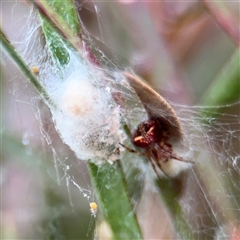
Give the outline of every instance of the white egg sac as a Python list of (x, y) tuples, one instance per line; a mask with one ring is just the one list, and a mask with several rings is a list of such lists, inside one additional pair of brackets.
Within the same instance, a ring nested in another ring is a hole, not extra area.
[(52, 109), (52, 115), (58, 131), (62, 139), (75, 153), (78, 158), (84, 160), (89, 160), (99, 164), (107, 161), (111, 163), (119, 158), (119, 144), (122, 140), (123, 133), (121, 129), (120, 116), (120, 112), (119, 108), (112, 99), (111, 93), (107, 90), (107, 86), (97, 84), (104, 76), (102, 73), (97, 76), (93, 76), (88, 73), (88, 71), (87, 71), (72, 75), (67, 79), (55, 93), (55, 101), (58, 103), (59, 109)]

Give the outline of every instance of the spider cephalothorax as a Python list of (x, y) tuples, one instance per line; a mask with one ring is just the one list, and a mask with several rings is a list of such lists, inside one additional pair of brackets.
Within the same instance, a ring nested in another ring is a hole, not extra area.
[[(165, 163), (171, 159), (173, 159), (184, 162), (191, 162), (184, 159), (173, 152), (172, 145), (168, 143), (169, 137), (169, 133), (166, 128), (161, 122), (161, 120), (157, 119), (150, 119), (139, 124), (136, 130), (133, 135), (132, 139), (133, 143), (136, 147), (142, 148), (145, 150), (142, 155), (146, 155), (150, 161), (154, 169), (157, 174), (156, 167), (160, 168), (165, 175), (169, 175), (163, 170), (161, 163)], [(132, 153), (136, 151), (131, 150)]]
[(161, 124), (156, 120), (148, 120), (139, 124), (136, 131), (134, 133), (132, 139), (133, 143), (138, 147), (145, 148), (151, 147), (153, 145), (159, 142), (160, 142), (163, 137), (163, 135), (166, 131), (163, 130)]

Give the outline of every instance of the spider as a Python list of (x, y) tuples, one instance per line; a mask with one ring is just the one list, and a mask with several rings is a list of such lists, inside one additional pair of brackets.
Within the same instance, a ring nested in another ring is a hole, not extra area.
[[(132, 137), (132, 141), (135, 146), (141, 148), (146, 151), (140, 155), (147, 156), (156, 174), (159, 176), (156, 167), (158, 167), (167, 177), (171, 177), (163, 170), (161, 163), (165, 163), (171, 159), (183, 162), (190, 163), (194, 163), (194, 162), (186, 160), (181, 157), (177, 155), (173, 152), (172, 145), (167, 142), (170, 137), (170, 135), (165, 126), (161, 122), (161, 120), (156, 118), (157, 119), (150, 119), (143, 122), (139, 124), (137, 128)], [(129, 151), (133, 153), (139, 153), (132, 149), (131, 149), (120, 143), (120, 145), (124, 147)]]
[(90, 205), (90, 211), (93, 216), (96, 217), (97, 212), (98, 208), (98, 204), (97, 206), (96, 202), (92, 202), (88, 205)]

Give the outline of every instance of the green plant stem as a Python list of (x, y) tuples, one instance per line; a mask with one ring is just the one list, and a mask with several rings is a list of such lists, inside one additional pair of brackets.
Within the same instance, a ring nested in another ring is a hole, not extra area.
[(31, 83), (42, 98), (48, 105), (52, 107), (57, 108), (57, 106), (53, 101), (42, 84), (40, 82), (29, 68), (25, 63), (24, 61), (11, 44), (6, 37), (0, 28), (0, 40), (2, 45), (6, 51), (11, 57), (14, 61), (14, 62), (24, 74), (29, 81)]
[(102, 211), (112, 230), (112, 239), (142, 239), (141, 232), (135, 216), (129, 199), (127, 194), (127, 190), (124, 179), (124, 175), (121, 169), (121, 164), (119, 161), (112, 165), (106, 164), (99, 166), (92, 163), (88, 163), (88, 167), (93, 180), (93, 183), (98, 194), (100, 202), (100, 207)]

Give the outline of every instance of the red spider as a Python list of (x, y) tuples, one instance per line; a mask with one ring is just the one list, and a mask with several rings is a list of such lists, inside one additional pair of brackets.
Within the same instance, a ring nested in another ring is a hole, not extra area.
[[(166, 162), (170, 159), (174, 159), (180, 161), (189, 163), (193, 163), (192, 161), (188, 161), (177, 155), (173, 152), (172, 145), (167, 142), (169, 139), (169, 133), (165, 127), (161, 124), (161, 120), (157, 119), (150, 119), (139, 124), (137, 128), (132, 137), (132, 141), (135, 146), (143, 149), (146, 151), (142, 155), (147, 156), (153, 168), (157, 175), (158, 175), (156, 168), (156, 166), (167, 176), (169, 177), (167, 173), (163, 171), (161, 164)], [(120, 144), (131, 152), (136, 153), (136, 151), (127, 147), (122, 144)]]

